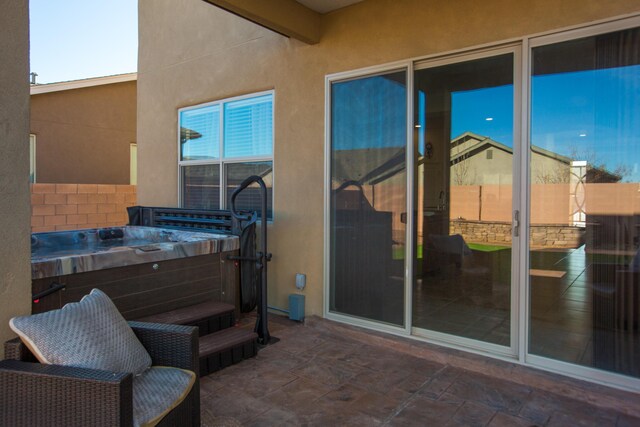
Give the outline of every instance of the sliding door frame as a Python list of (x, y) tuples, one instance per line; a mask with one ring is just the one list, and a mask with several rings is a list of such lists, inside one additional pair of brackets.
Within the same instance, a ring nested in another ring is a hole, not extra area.
[[(513, 105), (514, 109), (512, 113), (513, 123), (513, 155), (511, 168), (512, 172), (512, 226), (515, 212), (521, 210), (520, 203), (521, 189), (520, 171), (522, 146), (521, 141), (521, 118), (520, 108), (521, 102), (522, 70), (520, 66), (522, 54), (520, 43), (509, 43), (488, 48), (475, 50), (471, 52), (449, 55), (441, 58), (416, 61), (413, 71), (418, 71), (427, 69), (494, 57), (509, 54), (513, 56)], [(520, 275), (519, 262), (522, 250), (521, 240), (512, 230), (510, 290), (510, 346), (508, 347), (481, 341), (412, 326), (412, 334), (435, 343), (487, 353), (509, 359), (514, 359), (518, 357), (520, 344), (518, 337), (521, 320), (518, 315), (521, 290), (519, 285)], [(520, 218), (520, 235), (524, 224)], [(410, 285), (414, 286), (412, 277)]]
[(331, 118), (332, 101), (331, 92), (332, 84), (400, 71), (407, 73), (406, 96), (406, 105), (407, 111), (405, 148), (406, 152), (406, 183), (405, 206), (406, 212), (410, 212), (409, 207), (413, 203), (412, 192), (413, 185), (411, 172), (413, 168), (413, 153), (409, 151), (407, 147), (411, 147), (412, 135), (413, 107), (413, 61), (407, 60), (348, 72), (332, 74), (325, 77), (325, 149), (324, 222), (324, 296), (323, 313), (325, 318), (366, 328), (382, 331), (396, 335), (409, 336), (411, 332), (410, 326), (411, 316), (411, 298), (408, 278), (412, 278), (412, 268), (413, 250), (410, 238), (413, 222), (412, 215), (407, 215), (407, 222), (405, 226), (404, 294), (404, 312), (403, 325), (399, 326), (342, 313), (331, 311), (331, 234), (331, 175), (332, 127)]
[[(529, 246), (530, 228), (530, 114), (531, 88), (531, 56), (532, 48), (636, 27), (640, 27), (640, 12), (549, 31), (482, 45), (429, 55), (351, 71), (331, 74), (325, 77), (325, 185), (324, 190), (323, 313), (324, 317), (331, 320), (441, 345), (512, 362), (567, 376), (626, 390), (640, 391), (640, 379), (610, 372), (529, 354), (530, 308)], [(415, 225), (414, 215), (407, 215), (405, 254), (405, 325), (401, 327), (330, 311), (330, 257), (331, 135), (331, 83), (366, 77), (387, 72), (405, 70), (407, 74), (407, 106), (406, 211), (411, 214), (414, 210), (414, 176), (416, 165), (413, 157), (414, 75), (415, 70), (493, 56), (505, 52), (514, 52), (514, 109), (513, 210), (519, 210), (519, 238), (512, 236), (511, 346), (507, 348), (496, 345), (412, 327), (413, 258), (414, 254), (413, 236)]]
[[(529, 255), (530, 251), (527, 243), (527, 250), (523, 251), (524, 259), (520, 261), (527, 267), (523, 269), (522, 285), (526, 286), (523, 300), (521, 306), (526, 317), (521, 333), (521, 340), (525, 340), (524, 345), (524, 353), (520, 353), (519, 360), (523, 363), (545, 370), (628, 390), (640, 391), (640, 379), (604, 370), (561, 361), (529, 353), (528, 345), (530, 330), (530, 280), (528, 272)], [(593, 25), (531, 37), (523, 39), (523, 49), (525, 53), (522, 64), (524, 80), (523, 91), (525, 104), (523, 114), (527, 129), (523, 129), (523, 152), (528, 157), (530, 153), (531, 118), (530, 111), (532, 70), (531, 56), (534, 48), (634, 28), (640, 27), (640, 16), (624, 17)], [(527, 213), (527, 221), (525, 225), (528, 243), (530, 196), (530, 173), (528, 170), (523, 180), (527, 184), (522, 193), (526, 196), (524, 202), (528, 209), (522, 211)]]

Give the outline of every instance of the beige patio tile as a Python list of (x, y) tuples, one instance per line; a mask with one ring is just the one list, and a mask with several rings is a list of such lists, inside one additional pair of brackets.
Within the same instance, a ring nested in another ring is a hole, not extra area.
[[(375, 340), (370, 332), (315, 318), (303, 325), (275, 316), (272, 323), (280, 341), (261, 349), (257, 357), (202, 378), (201, 395), (203, 426), (223, 425), (276, 426), (374, 426), (378, 425), (405, 426), (531, 426), (588, 425), (628, 427), (638, 425), (640, 396), (501, 361), (415, 341), (375, 333)], [(244, 327), (252, 328), (251, 317), (240, 321)]]

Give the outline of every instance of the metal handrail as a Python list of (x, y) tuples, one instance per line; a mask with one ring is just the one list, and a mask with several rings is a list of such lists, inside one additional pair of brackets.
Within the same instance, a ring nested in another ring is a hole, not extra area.
[(52, 282), (49, 288), (41, 292), (32, 295), (32, 299), (33, 303), (39, 303), (39, 300), (47, 296), (57, 292), (66, 288), (66, 285), (55, 282)]
[(261, 251), (257, 253), (255, 260), (251, 259), (251, 261), (255, 261), (256, 269), (261, 270), (261, 288), (258, 294), (259, 301), (258, 308), (258, 318), (254, 330), (258, 335), (258, 340), (259, 344), (264, 345), (269, 344), (270, 336), (268, 329), (267, 310), (267, 263), (271, 260), (272, 254), (267, 252), (267, 188), (262, 178), (256, 175), (252, 175), (243, 181), (234, 191), (231, 196), (230, 203), (230, 209), (233, 216), (238, 220), (245, 221), (250, 219), (250, 215), (242, 214), (236, 209), (236, 199), (239, 194), (251, 184), (256, 183), (259, 185), (261, 193), (261, 216), (260, 220), (261, 228)]

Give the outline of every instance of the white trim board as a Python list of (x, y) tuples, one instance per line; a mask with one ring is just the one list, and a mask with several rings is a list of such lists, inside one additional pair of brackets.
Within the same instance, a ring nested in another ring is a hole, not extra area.
[(100, 77), (69, 81), (45, 84), (30, 85), (30, 94), (33, 95), (84, 88), (105, 85), (133, 81), (137, 81), (137, 73), (129, 73), (110, 76)]

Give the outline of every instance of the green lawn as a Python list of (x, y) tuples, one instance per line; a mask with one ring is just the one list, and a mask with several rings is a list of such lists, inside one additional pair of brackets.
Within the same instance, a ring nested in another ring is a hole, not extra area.
[[(473, 250), (481, 252), (493, 252), (508, 249), (510, 249), (510, 246), (493, 245), (477, 243), (467, 243), (468, 247)], [(394, 249), (392, 255), (394, 260), (399, 260), (404, 259), (405, 255), (405, 251), (404, 247), (399, 247)], [(422, 245), (418, 245), (417, 250), (417, 259), (423, 259), (423, 249)]]
[(483, 252), (493, 252), (508, 249), (510, 249), (510, 246), (493, 245), (477, 243), (467, 243), (468, 247), (473, 250)]
[[(394, 260), (400, 260), (405, 258), (405, 250), (404, 246), (393, 249), (392, 255), (393, 259)], [(422, 259), (423, 255), (422, 245), (418, 245), (417, 252), (417, 257), (418, 259)]]

